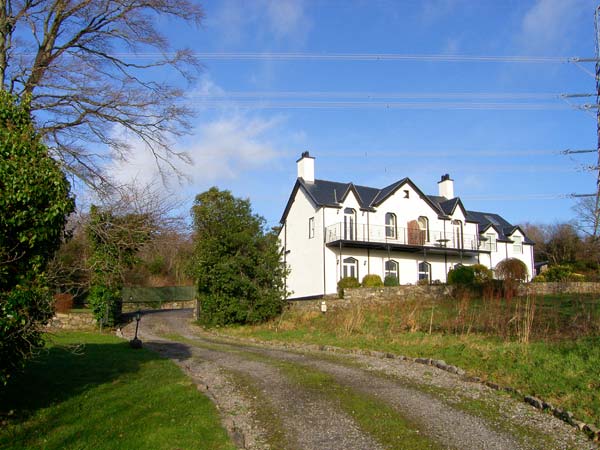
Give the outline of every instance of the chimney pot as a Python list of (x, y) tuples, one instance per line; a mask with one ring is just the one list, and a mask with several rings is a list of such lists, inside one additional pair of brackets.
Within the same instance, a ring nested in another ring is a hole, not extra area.
[(441, 175), (441, 179), (438, 183), (439, 196), (446, 197), (444, 198), (450, 199), (455, 197), (454, 192), (454, 186), (453, 181), (448, 174)]
[(297, 174), (298, 178), (302, 178), (306, 183), (314, 183), (315, 179), (314, 172), (314, 157), (311, 157), (308, 151), (306, 151), (301, 154), (301, 158), (297, 162)]

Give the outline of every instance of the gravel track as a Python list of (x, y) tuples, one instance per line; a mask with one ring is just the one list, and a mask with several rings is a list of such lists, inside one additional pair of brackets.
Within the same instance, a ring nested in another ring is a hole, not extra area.
[[(140, 334), (145, 345), (174, 360), (215, 403), (220, 410), (227, 428), (239, 448), (256, 449), (270, 448), (268, 443), (273, 423), (262, 423), (257, 409), (267, 406), (279, 421), (285, 447), (291, 449), (376, 449), (384, 448), (363, 430), (325, 394), (321, 395), (313, 389), (305, 389), (287, 378), (284, 372), (276, 366), (280, 361), (301, 370), (305, 367), (327, 374), (352, 391), (379, 399), (416, 425), (420, 432), (441, 447), (470, 450), (553, 449), (593, 449), (598, 447), (555, 418), (538, 412), (515, 400), (478, 384), (465, 382), (457, 376), (438, 369), (400, 360), (386, 360), (362, 356), (348, 356), (328, 358), (318, 354), (288, 350), (268, 345), (252, 345), (205, 333), (190, 324), (191, 310), (171, 310), (147, 312), (140, 323)], [(457, 405), (461, 399), (485, 399), (494, 410), (492, 414), (503, 414), (503, 419), (533, 430), (524, 438), (520, 439), (506, 427), (463, 411), (453, 406), (447, 395), (436, 394), (436, 390), (447, 393)], [(239, 382), (240, 374), (258, 389), (251, 395)], [(163, 336), (175, 333), (186, 338), (185, 342), (174, 342)], [(129, 337), (134, 327), (130, 325), (122, 331)], [(541, 439), (531, 438), (538, 433)], [(419, 389), (427, 385), (432, 389)]]

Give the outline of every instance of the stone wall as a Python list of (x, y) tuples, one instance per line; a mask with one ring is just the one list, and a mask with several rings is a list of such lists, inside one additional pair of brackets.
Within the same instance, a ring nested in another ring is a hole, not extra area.
[(571, 294), (600, 294), (600, 283), (596, 282), (547, 282), (543, 283), (530, 283), (521, 285), (519, 291), (521, 295), (529, 294), (532, 295), (539, 295), (560, 294), (564, 293)]
[[(394, 287), (366, 288), (345, 288), (344, 300), (330, 297), (321, 299), (290, 301), (291, 308), (310, 309), (319, 310), (321, 302), (325, 299), (328, 309), (332, 309), (350, 306), (357, 302), (365, 303), (376, 302), (396, 301), (404, 299), (417, 298), (432, 300), (450, 296), (452, 287), (444, 285), (405, 285)], [(549, 283), (532, 283), (522, 284), (519, 288), (519, 295), (581, 294), (600, 294), (600, 283), (590, 282)]]
[(176, 309), (195, 308), (195, 300), (190, 300), (188, 301), (179, 301), (163, 302), (158, 305), (150, 303), (123, 303), (122, 312), (131, 312), (136, 311), (139, 309)]
[(72, 330), (91, 330), (96, 329), (96, 323), (91, 313), (56, 313), (47, 327), (51, 329)]

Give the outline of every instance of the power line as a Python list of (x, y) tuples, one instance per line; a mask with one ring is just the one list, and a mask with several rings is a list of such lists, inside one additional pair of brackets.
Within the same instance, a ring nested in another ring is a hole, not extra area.
[(379, 109), (435, 110), (437, 109), (446, 110), (514, 110), (533, 111), (542, 110), (573, 110), (572, 106), (560, 104), (544, 103), (474, 102), (400, 102), (396, 101), (384, 102), (350, 101), (288, 101), (282, 102), (264, 101), (237, 101), (233, 103), (223, 100), (197, 101), (201, 106), (212, 109), (227, 106), (233, 106), (243, 109)]
[(590, 96), (595, 94), (568, 94), (546, 93), (517, 93), (473, 92), (373, 92), (351, 92), (329, 91), (233, 91), (229, 92), (222, 92), (193, 94), (187, 97), (189, 99), (198, 99), (261, 98), (333, 98), (402, 99), (481, 99), (557, 99), (565, 97), (569, 97)]
[(295, 53), (289, 52), (203, 52), (194, 54), (197, 58), (208, 60), (308, 60), (331, 61), (428, 61), (451, 62), (485, 62), (508, 63), (551, 63), (584, 62), (585, 58), (543, 56), (477, 55), (439, 54), (412, 54), (390, 53), (335, 53), (299, 52)]

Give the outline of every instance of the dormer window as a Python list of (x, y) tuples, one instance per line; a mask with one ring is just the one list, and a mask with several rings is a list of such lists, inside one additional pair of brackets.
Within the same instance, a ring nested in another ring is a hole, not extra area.
[(511, 238), (513, 241), (513, 252), (516, 253), (523, 253), (522, 237), (520, 236), (514, 236)]
[(386, 213), (385, 218), (385, 234), (386, 238), (391, 239), (396, 239), (397, 235), (397, 224), (396, 215), (392, 213)]

